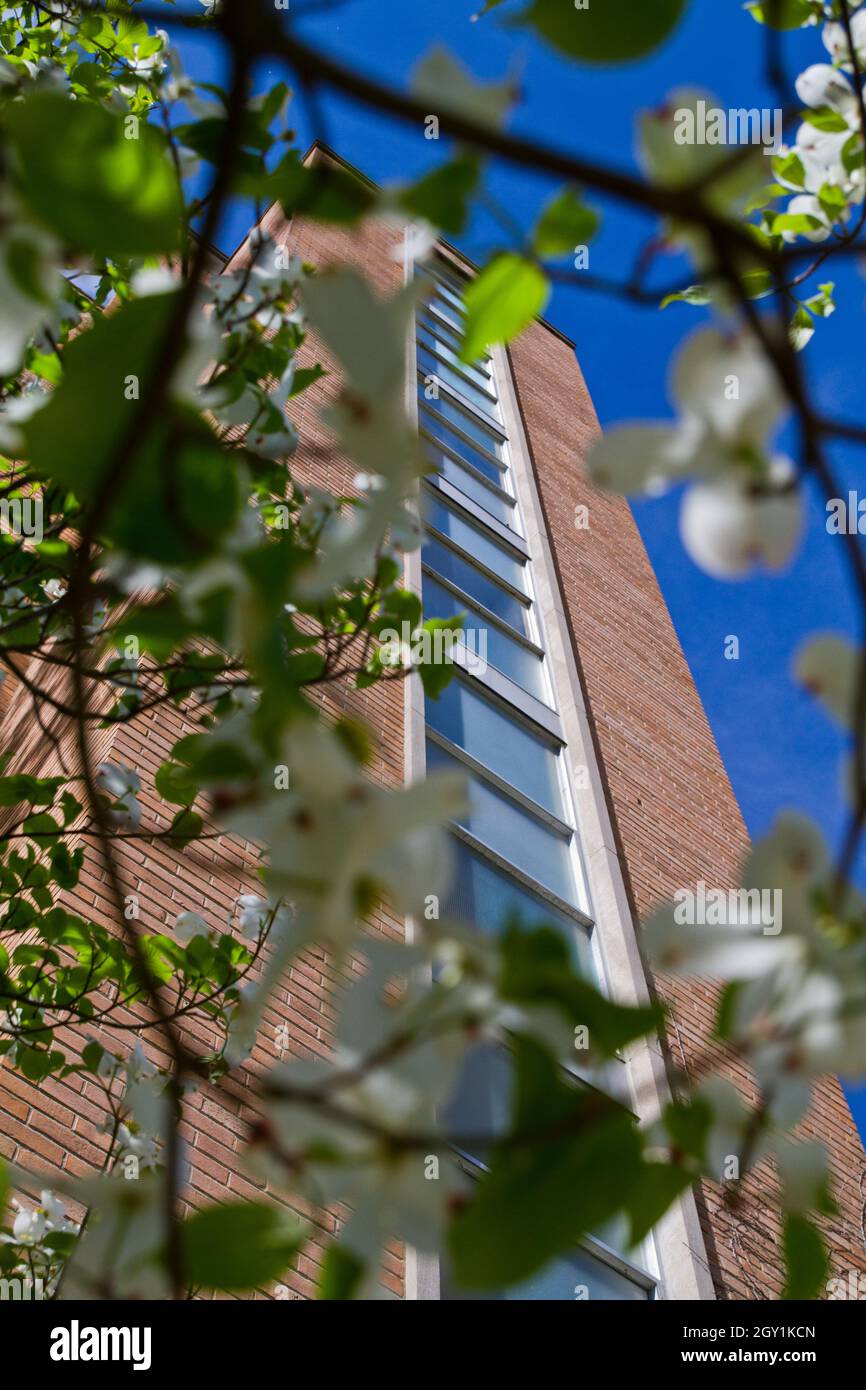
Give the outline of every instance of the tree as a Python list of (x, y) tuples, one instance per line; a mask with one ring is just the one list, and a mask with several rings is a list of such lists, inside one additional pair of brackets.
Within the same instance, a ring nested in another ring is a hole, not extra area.
[[(660, 1010), (621, 1008), (579, 977), (558, 934), (512, 921), (491, 941), (422, 914), (445, 873), (444, 830), (463, 793), (447, 776), (388, 792), (365, 779), (370, 737), (353, 719), (327, 717), (316, 693), (419, 676), (434, 697), (451, 672), (420, 640), (397, 662), (387, 633), (433, 634), (442, 627), (401, 584), (402, 554), (420, 542), (413, 498), (425, 465), (403, 403), (405, 333), (417, 300), (413, 288), (385, 302), (353, 271), (317, 275), (257, 232), (244, 270), (214, 275), (208, 250), (236, 198), (349, 226), (382, 210), (412, 222), (417, 251), (434, 228), (458, 235), (484, 185), (485, 161), (495, 156), (561, 181), (536, 226), (509, 235), (468, 291), (464, 359), (516, 336), (543, 308), (551, 279), (599, 286), (586, 257), (607, 198), (641, 209), (661, 238), (686, 250), (700, 279), (657, 290), (650, 254), (614, 292), (642, 301), (714, 306), (719, 326), (689, 335), (675, 368), (676, 426), (617, 428), (595, 447), (588, 464), (599, 486), (635, 492), (686, 478), (683, 541), (712, 574), (783, 564), (799, 538), (806, 476), (839, 498), (826, 446), (839, 437), (866, 443), (866, 427), (825, 418), (814, 403), (800, 353), (833, 303), (826, 262), (863, 250), (866, 12), (842, 0), (771, 0), (749, 7), (764, 31), (783, 109), (789, 97), (778, 56), (782, 30), (819, 25), (828, 56), (795, 83), (807, 112), (793, 145), (779, 144), (767, 187), (761, 125), (736, 112), (738, 135), (696, 94), (642, 123), (643, 178), (565, 155), (504, 131), (510, 84), (480, 85), (442, 50), (428, 55), (409, 93), (390, 89), (316, 50), (265, 0), (208, 0), (200, 17), (165, 4), (30, 0), (0, 18), (0, 128), (3, 144), (0, 340), (3, 529), (0, 659), (56, 751), (56, 776), (4, 766), (0, 803), (6, 810), (0, 877), (0, 1052), (31, 1082), (81, 1073), (104, 1093), (107, 1137), (103, 1173), (61, 1189), (87, 1210), (78, 1226), (53, 1192), (20, 1207), (0, 1246), (0, 1273), (43, 1278), (56, 1293), (183, 1298), (191, 1288), (250, 1290), (280, 1275), (308, 1235), (273, 1201), (216, 1203), (182, 1220), (179, 1121), (190, 1089), (218, 1085), (245, 1063), (267, 1002), (289, 961), (311, 943), (365, 964), (347, 994), (332, 1061), (276, 1068), (258, 1088), (262, 1117), (247, 1158), (285, 1192), (345, 1203), (355, 1214), (325, 1262), (323, 1298), (366, 1291), (387, 1237), (447, 1251), (467, 1288), (518, 1282), (604, 1220), (624, 1214), (637, 1241), (700, 1174), (734, 1180), (769, 1151), (779, 1162), (790, 1297), (814, 1296), (825, 1278), (825, 1254), (811, 1215), (832, 1207), (826, 1154), (786, 1137), (804, 1111), (813, 1077), (866, 1066), (863, 902), (850, 882), (866, 817), (866, 653), (825, 636), (802, 652), (799, 675), (852, 734), (853, 813), (842, 855), (833, 866), (816, 828), (792, 816), (753, 851), (736, 904), (716, 902), (696, 933), (694, 902), (676, 902), (646, 928), (661, 967), (727, 976), (717, 1030), (758, 1074), (762, 1098), (753, 1110), (717, 1076), (677, 1096), (652, 1132), (642, 1132), (615, 1099), (573, 1084), (561, 1067), (580, 1029), (593, 1066), (661, 1026)], [(308, 98), (327, 88), (421, 128), (432, 118), (458, 148), (423, 180), (381, 195), (330, 164), (304, 165), (287, 124), (291, 95), (283, 81), (252, 97), (250, 75), (263, 57), (294, 74)], [(117, 864), (118, 839), (185, 846), (232, 833), (262, 843), (261, 895), (243, 894), (223, 932), (186, 910), (170, 932), (153, 932)], [(539, 0), (511, 19), (579, 63), (620, 63), (652, 50), (677, 26), (687, 0), (595, 0), (591, 7)], [(296, 360), (311, 325), (339, 363), (344, 382), (328, 423), (368, 486), (346, 498), (303, 487), (293, 473), (292, 403), (322, 375)], [(442, 1107), (478, 1034), (501, 1041), (514, 1095), (507, 1129), (479, 1135), (450, 1130)], [(140, 771), (97, 757), (97, 731), (142, 720), (169, 706), (191, 725), (144, 790)], [(200, 87), (185, 74), (169, 31), (206, 29), (229, 59), (228, 87)], [(398, 948), (360, 935), (357, 923), (382, 897), (423, 924), (415, 943)], [(90, 864), (103, 867), (114, 910), (108, 927), (69, 912), (63, 900)], [(458, 1185), (453, 1146), (483, 1150), (488, 1170), (471, 1192)], [(785, 415), (798, 422), (800, 461), (775, 454), (773, 434)], [(785, 934), (767, 933), (760, 892), (784, 892)], [(845, 548), (866, 609), (866, 568), (855, 527)], [(156, 821), (142, 804), (143, 790), (169, 812)], [(11, 1167), (8, 1180), (26, 1190), (33, 1178)], [(206, 191), (189, 191), (203, 166)]]

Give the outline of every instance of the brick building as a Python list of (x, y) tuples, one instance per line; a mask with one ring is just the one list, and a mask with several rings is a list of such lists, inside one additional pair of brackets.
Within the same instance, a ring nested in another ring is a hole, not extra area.
[[(681, 887), (703, 881), (734, 887), (748, 838), (685, 659), (627, 502), (593, 490), (581, 464), (599, 426), (570, 341), (546, 322), (537, 322), (511, 347), (468, 369), (455, 360), (462, 284), (472, 269), (445, 244), (425, 265), (406, 269), (401, 228), (374, 219), (351, 231), (284, 216), (275, 204), (261, 224), (275, 240), (314, 264), (351, 263), (361, 266), (381, 295), (393, 294), (411, 272), (428, 277), (432, 294), (418, 317), (406, 389), (436, 471), (421, 488), (427, 543), (407, 560), (407, 580), (439, 615), (465, 611), (468, 638), (455, 680), (441, 701), (427, 704), (415, 679), (341, 697), (374, 729), (379, 751), (371, 774), (387, 786), (424, 775), (425, 766), (458, 762), (471, 777), (471, 813), (454, 830), (458, 868), (450, 908), (489, 930), (510, 906), (561, 925), (585, 969), (621, 1002), (643, 1002), (656, 991), (673, 1007), (666, 1037), (632, 1047), (612, 1081), (643, 1120), (659, 1112), (679, 1072), (689, 1075), (708, 1049), (716, 999), (710, 985), (651, 979), (642, 956), (638, 923)], [(572, 1299), (578, 1283), (602, 1299), (776, 1299), (782, 1291), (779, 1223), (766, 1197), (773, 1175), (759, 1169), (745, 1181), (735, 1210), (709, 1182), (678, 1201), (640, 1251), (626, 1251), (614, 1231), (600, 1234), (516, 1296)], [(188, 1101), (184, 1130), (190, 1164), (189, 1202), (256, 1193), (237, 1159), (250, 1122), (249, 1085), (277, 1057), (279, 1032), (296, 1055), (327, 1054), (332, 980), (323, 957), (311, 952), (289, 970), (250, 1063), (213, 1093), (201, 1092)], [(250, 890), (253, 849), (226, 838), (185, 849), (118, 843), (125, 885), (145, 900), (157, 931), (187, 908), (220, 926), (239, 893)], [(90, 1082), (55, 1082), (34, 1089), (4, 1065), (0, 1073), (0, 1151), (30, 1165), (83, 1173), (101, 1160), (100, 1108)], [(831, 1078), (819, 1085), (805, 1131), (829, 1144), (840, 1212), (826, 1222), (835, 1274), (866, 1269), (865, 1158), (839, 1084)], [(324, 361), (331, 374), (301, 396), (294, 412), (303, 444), (294, 465), (301, 477), (341, 492), (352, 488), (353, 467), (334, 461), (318, 415), (339, 379), (321, 346), (309, 341), (303, 359)], [(182, 714), (161, 709), (127, 729), (103, 732), (99, 754), (139, 768), (145, 784), (186, 728)], [(16, 747), (15, 766), (49, 767), (53, 753), (12, 681), (0, 691), (3, 747)], [(382, 1284), (396, 1297), (448, 1298), (448, 1273), (433, 1259), (395, 1250), (386, 1256)], [(110, 920), (106, 889), (92, 858), (69, 905), (95, 920)], [(309, 1297), (315, 1285), (319, 1248), (314, 1241), (285, 1282), (291, 1297)], [(722, 1066), (749, 1096), (753, 1084), (743, 1067), (727, 1061)], [(382, 913), (373, 925), (399, 938), (405, 924)], [(246, 241), (224, 266), (236, 270), (249, 253)], [(146, 810), (158, 822), (165, 808), (156, 798)], [(320, 1214), (323, 1243), (336, 1219)]]

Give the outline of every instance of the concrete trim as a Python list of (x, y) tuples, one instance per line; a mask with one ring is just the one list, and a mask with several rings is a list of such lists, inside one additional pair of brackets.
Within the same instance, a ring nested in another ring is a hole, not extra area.
[[(411, 672), (404, 681), (404, 780), (406, 784), (422, 779), (426, 773), (426, 752), (424, 698), (420, 676)], [(440, 1264), (438, 1255), (420, 1251), (407, 1244), (405, 1248), (404, 1283), (404, 1299), (408, 1301), (438, 1301), (440, 1297)], [(418, 406), (415, 386), (416, 368), (415, 319), (413, 315), (407, 329), (407, 366), (405, 395), (407, 418), (418, 427)], [(421, 548), (404, 555), (404, 586), (421, 597)], [(406, 918), (405, 935), (408, 944), (415, 939), (416, 929), (413, 918)], [(407, 284), (413, 277), (413, 262), (406, 256), (404, 260), (404, 279)], [(420, 501), (421, 487), (419, 482), (416, 492), (416, 504), (420, 517)]]

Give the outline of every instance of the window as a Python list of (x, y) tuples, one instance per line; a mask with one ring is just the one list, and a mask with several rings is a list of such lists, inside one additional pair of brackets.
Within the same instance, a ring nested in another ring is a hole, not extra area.
[(642, 1273), (636, 1270), (634, 1277), (629, 1277), (614, 1266), (580, 1248), (576, 1248), (566, 1256), (552, 1262), (523, 1283), (506, 1289), (481, 1292), (458, 1289), (446, 1260), (441, 1271), (440, 1298), (444, 1301), (529, 1301), (533, 1300), (564, 1301), (646, 1301), (652, 1297), (652, 1282), (648, 1277), (637, 1282)]
[(422, 497), (422, 515), (426, 524), (515, 589), (527, 593), (526, 562), (485, 533), (457, 511), (426, 491)]
[[(503, 1290), (462, 1290), (456, 1285), (446, 1257), (442, 1261), (440, 1295), (443, 1300), (452, 1301), (557, 1301), (593, 1300), (644, 1301), (653, 1295), (653, 1279), (628, 1257), (615, 1252), (627, 1248), (623, 1232), (599, 1233), (602, 1239), (591, 1236), (564, 1255), (557, 1258), (522, 1283)], [(512, 1071), (507, 1044), (483, 1042), (468, 1050), (459, 1080), (443, 1112), (443, 1125), (457, 1138), (472, 1139), (473, 1154), (460, 1146), (460, 1163), (467, 1188), (482, 1175), (487, 1154), (486, 1136), (492, 1141), (508, 1129), (512, 1105)]]
[(487, 483), (472, 470), (429, 441), (425, 441), (425, 451), (433, 470), (489, 514), (494, 519), (513, 529), (517, 530), (514, 500), (493, 485)]
[[(429, 302), (419, 310), (418, 323), (418, 336), (448, 346), (459, 359), (462, 341), (462, 324), (456, 325), (445, 318), (436, 303)], [(491, 390), (492, 384), (492, 363), (486, 352), (470, 364), (460, 362), (461, 369), (473, 374)]]
[(429, 535), (422, 548), (422, 560), (430, 569), (471, 597), (523, 636), (530, 637), (528, 599), (523, 600), (488, 576), (453, 549)]
[(463, 615), (464, 644), (470, 649), (476, 659), (471, 669), (481, 674), (488, 663), (540, 701), (548, 702), (542, 656), (499, 627), (465, 597), (440, 583), (425, 571), (422, 580), (422, 593), (425, 616), (451, 619)]
[(451, 334), (446, 327), (425, 321), (419, 325), (418, 342), (428, 350), (447, 361), (458, 371), (480, 388), (490, 398), (493, 394), (493, 384), (489, 371), (480, 365), (464, 363), (460, 358), (460, 338), (455, 334)]
[(431, 352), (423, 343), (419, 342), (417, 358), (419, 369), (427, 380), (432, 377), (449, 386), (454, 391), (496, 422), (499, 418), (495, 402), (489, 391), (470, 379), (464, 372)]
[[(467, 365), (459, 359), (464, 328), (463, 283), (441, 260), (417, 269), (431, 292), (417, 314), (419, 432), (432, 470), (420, 493), (426, 535), (421, 554), (424, 613), (448, 620), (463, 616), (463, 637), (455, 649), (456, 673), (438, 699), (425, 700), (427, 769), (462, 769), (468, 786), (468, 808), (451, 827), (455, 874), (442, 907), (447, 915), (490, 935), (503, 931), (513, 920), (528, 928), (545, 925), (562, 935), (578, 974), (595, 981), (588, 896), (567, 787), (567, 755), (545, 667), (544, 635), (534, 606), (530, 556), (526, 553), (500, 402), (498, 356)], [(440, 1264), (442, 1299), (643, 1301), (653, 1296), (653, 1279), (626, 1254), (622, 1233), (596, 1232), (515, 1289), (465, 1293), (456, 1288), (445, 1256)], [(468, 1186), (481, 1175), (492, 1144), (509, 1125), (512, 1069), (507, 1035), (472, 1046), (442, 1118), (456, 1141), (455, 1159)], [(562, 1063), (574, 1086), (599, 1085), (610, 1091), (607, 1076), (583, 1074), (572, 1058)], [(427, 398), (422, 377), (434, 377), (441, 386), (436, 399)]]
[(443, 908), (446, 914), (475, 927), (480, 931), (493, 934), (504, 929), (510, 919), (517, 916), (524, 927), (551, 926), (560, 931), (571, 949), (576, 969), (588, 979), (595, 979), (595, 974), (588, 928), (524, 886), (455, 835), (453, 843), (454, 878)]
[(494, 461), (504, 462), (504, 440), (497, 430), (460, 405), (453, 397), (444, 392), (440, 393), (437, 397), (427, 398), (424, 383), (419, 380), (418, 389), (419, 402), (425, 406), (428, 411), (459, 431), (472, 443), (480, 447)]
[[(560, 834), (473, 772), (468, 774), (469, 808), (457, 822), (471, 835), (540, 884), (571, 904), (575, 899), (575, 883), (570, 842), (574, 836)], [(427, 743), (427, 768), (442, 766), (459, 769), (462, 764), (429, 737)]]
[(443, 417), (426, 408), (433, 405), (421, 399), (421, 409), (419, 413), (419, 423), (422, 437), (432, 438), (450, 451), (461, 460), (466, 461), (493, 484), (500, 487), (504, 486), (506, 471), (504, 463), (496, 457), (477, 447), (468, 439), (449, 426)]
[(472, 688), (465, 679), (457, 677), (446, 687), (437, 700), (427, 702), (427, 722), (429, 727), (555, 816), (564, 819), (557, 752)]
[(447, 277), (433, 273), (426, 267), (419, 266), (418, 270), (421, 276), (431, 286), (433, 295), (442, 299), (451, 307), (451, 312), (463, 317), (465, 311), (462, 294), (457, 285)]

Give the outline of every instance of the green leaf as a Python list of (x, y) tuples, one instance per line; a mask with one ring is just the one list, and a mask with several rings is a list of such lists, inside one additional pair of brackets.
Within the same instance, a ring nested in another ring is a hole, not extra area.
[(464, 229), (469, 214), (469, 200), (478, 186), (480, 171), (478, 160), (469, 156), (461, 156), (427, 174), (416, 183), (401, 191), (398, 200), (400, 207), (414, 217), (421, 217), (438, 229), (455, 236)]
[(78, 1233), (73, 1231), (51, 1231), (43, 1238), (43, 1246), (65, 1259), (70, 1255), (78, 1239)]
[(325, 370), (319, 363), (309, 368), (300, 368), (294, 372), (289, 398), (294, 398), (313, 385), (320, 379), (327, 374)]
[(791, 320), (789, 327), (789, 334), (792, 345), (796, 351), (802, 351), (813, 337), (815, 329), (813, 316), (804, 305), (800, 305)]
[(682, 1154), (702, 1162), (704, 1161), (707, 1142), (713, 1123), (713, 1109), (706, 1100), (699, 1098), (687, 1102), (673, 1102), (667, 1106), (663, 1116), (664, 1126), (672, 1141), (673, 1146)]
[[(176, 297), (169, 294), (144, 297), (107, 316), (98, 316), (93, 325), (66, 348), (66, 376), (46, 405), (27, 422), (25, 437), (34, 472), (69, 487), (82, 502), (99, 491), (161, 351)], [(193, 411), (177, 406), (162, 410), (142, 436), (123, 483), (116, 490), (113, 507), (104, 526), (104, 534), (135, 555), (159, 562), (183, 564), (212, 552), (234, 521), (241, 501), (236, 459), (221, 447), (207, 425)]]
[(556, 196), (545, 208), (535, 229), (533, 242), (536, 253), (541, 257), (553, 257), (574, 253), (576, 248), (589, 242), (597, 231), (600, 219), (596, 212), (585, 205), (574, 191), (567, 189)]
[(662, 1163), (645, 1164), (629, 1195), (628, 1205), (630, 1222), (629, 1245), (634, 1247), (645, 1238), (681, 1193), (691, 1185), (692, 1179), (690, 1174), (677, 1165)]
[(664, 309), (674, 302), (682, 302), (697, 306), (705, 306), (711, 302), (711, 297), (706, 287), (699, 285), (693, 285), (682, 291), (669, 294), (661, 301), (660, 308)]
[(750, 299), (760, 299), (774, 292), (774, 281), (770, 272), (762, 269), (747, 271), (742, 277), (742, 284)]
[(797, 234), (805, 234), (821, 228), (824, 224), (819, 218), (807, 213), (799, 213), (797, 214), (780, 214), (773, 219), (772, 226), (773, 233), (777, 235), (785, 231)]
[(44, 812), (28, 818), (23, 822), (22, 829), (24, 833), (34, 838), (42, 845), (50, 844), (55, 841), (61, 828), (49, 814)]
[(570, 1023), (587, 1027), (592, 1054), (611, 1057), (628, 1043), (658, 1027), (662, 1019), (658, 1007), (633, 1008), (616, 1004), (575, 973), (567, 943), (560, 932), (550, 927), (541, 927), (527, 930), (512, 922), (507, 928), (502, 939), (502, 971), (499, 983), (500, 994), (505, 999), (525, 1005), (553, 1006), (564, 1014)]
[(153, 976), (161, 983), (167, 983), (172, 977), (173, 972), (170, 960), (172, 954), (178, 950), (177, 944), (169, 938), (163, 935), (143, 936), (140, 945), (141, 951)]
[(311, 165), (303, 165), (296, 154), (289, 154), (270, 176), (268, 182), (268, 196), (279, 201), (286, 215), (302, 214), (315, 219), (340, 223), (355, 223), (372, 209), (375, 199), (372, 188), (351, 171), (322, 159)]
[(155, 774), (154, 782), (156, 789), (165, 800), (183, 806), (189, 806), (193, 803), (198, 792), (198, 786), (190, 777), (189, 770), (176, 763), (163, 763)]
[(686, 0), (589, 0), (581, 9), (569, 0), (533, 0), (532, 6), (513, 20), (511, 24), (532, 26), (555, 48), (581, 61), (592, 63), (617, 63), (641, 58), (660, 45), (677, 25), (685, 8)]
[(26, 1078), (38, 1084), (53, 1071), (57, 1070), (64, 1064), (65, 1058), (63, 1052), (55, 1051), (39, 1050), (29, 1047), (20, 1046), (17, 1055), (17, 1066)]
[(182, 219), (181, 191), (162, 135), (142, 118), (115, 117), (102, 107), (87, 101), (73, 101), (57, 93), (45, 91), (6, 106), (2, 122), (16, 156), (16, 174), (21, 191), (32, 209), (69, 247), (113, 257), (170, 252), (180, 246)]
[(437, 633), (441, 633), (446, 643), (446, 649), (441, 660), (432, 659), (428, 662), (420, 662), (417, 667), (426, 698), (437, 699), (452, 679), (454, 670), (453, 661), (447, 657), (452, 644), (460, 639), (460, 633), (465, 615), (459, 614), (453, 618), (445, 619), (430, 618), (425, 621), (422, 626), (423, 631), (430, 634), (433, 639), (430, 644), (431, 652), (436, 653), (438, 644), (435, 639)]
[(468, 286), (464, 298), (466, 313), (465, 334), (460, 354), (463, 361), (473, 362), (492, 344), (509, 342), (528, 326), (545, 308), (549, 294), (549, 284), (543, 272), (537, 265), (514, 253), (503, 253), (490, 262)]
[(50, 805), (53, 801), (58, 787), (62, 779), (41, 779), (25, 774), (19, 774), (0, 778), (0, 806), (12, 806), (25, 801), (35, 806)]
[(831, 222), (844, 215), (847, 209), (847, 200), (842, 189), (835, 185), (828, 183), (824, 183), (818, 193), (819, 203)]
[(364, 1274), (365, 1266), (362, 1260), (352, 1251), (338, 1244), (333, 1244), (328, 1247), (322, 1266), (322, 1271), (317, 1290), (317, 1298), (321, 1300), (349, 1300), (355, 1296)]
[(185, 843), (196, 838), (201, 834), (204, 822), (201, 816), (187, 809), (181, 809), (173, 819), (170, 829), (170, 837), (172, 841), (179, 843)]
[(813, 17), (820, 14), (823, 7), (819, 2), (817, 6), (815, 0), (758, 0), (745, 6), (758, 22), (778, 30), (787, 30), (802, 27)]
[(91, 1073), (96, 1074), (105, 1052), (101, 1044), (94, 1040), (86, 1044), (82, 1050), (82, 1059), (86, 1069)]
[(841, 153), (841, 159), (846, 172), (850, 174), (863, 167), (866, 156), (862, 139), (859, 133), (855, 132), (844, 144)]
[(489, 1170), (479, 1182), (474, 1199), (458, 1216), (449, 1229), (449, 1245), (458, 1283), (463, 1287), (490, 1291), (522, 1281), (586, 1233), (599, 1228), (622, 1208), (641, 1173), (641, 1144), (631, 1115), (607, 1096), (571, 1084), (550, 1054), (529, 1039), (518, 1039), (514, 1047), (516, 1083), (512, 1132), (527, 1136), (521, 1144), (506, 1137), (489, 1155)]
[(298, 1222), (274, 1205), (264, 1203), (237, 1202), (215, 1205), (198, 1212), (182, 1224), (181, 1233), (185, 1276), (189, 1285), (226, 1291), (250, 1290), (270, 1283), (284, 1272), (301, 1243), (301, 1231)]
[(835, 311), (835, 303), (833, 296), (835, 286), (833, 282), (827, 282), (819, 286), (819, 292), (805, 301), (805, 306), (812, 314), (824, 318), (831, 316)]
[(840, 133), (849, 129), (848, 123), (841, 114), (830, 107), (825, 106), (817, 108), (807, 108), (801, 112), (801, 120), (822, 131)]
[(772, 165), (775, 176), (785, 182), (798, 187), (805, 187), (805, 168), (799, 156), (795, 151), (791, 150), (787, 154), (773, 156)]
[(786, 1300), (801, 1301), (814, 1299), (821, 1291), (827, 1277), (829, 1262), (823, 1237), (809, 1219), (797, 1212), (786, 1215), (783, 1234), (783, 1245), (785, 1258), (786, 1280), (782, 1297)]
[(517, 96), (516, 86), (510, 78), (497, 82), (480, 82), (444, 45), (436, 43), (423, 57), (414, 70), (411, 83), (413, 94), (425, 102), (429, 102), (428, 112), (454, 113), (477, 124), (490, 127), (499, 127)]

